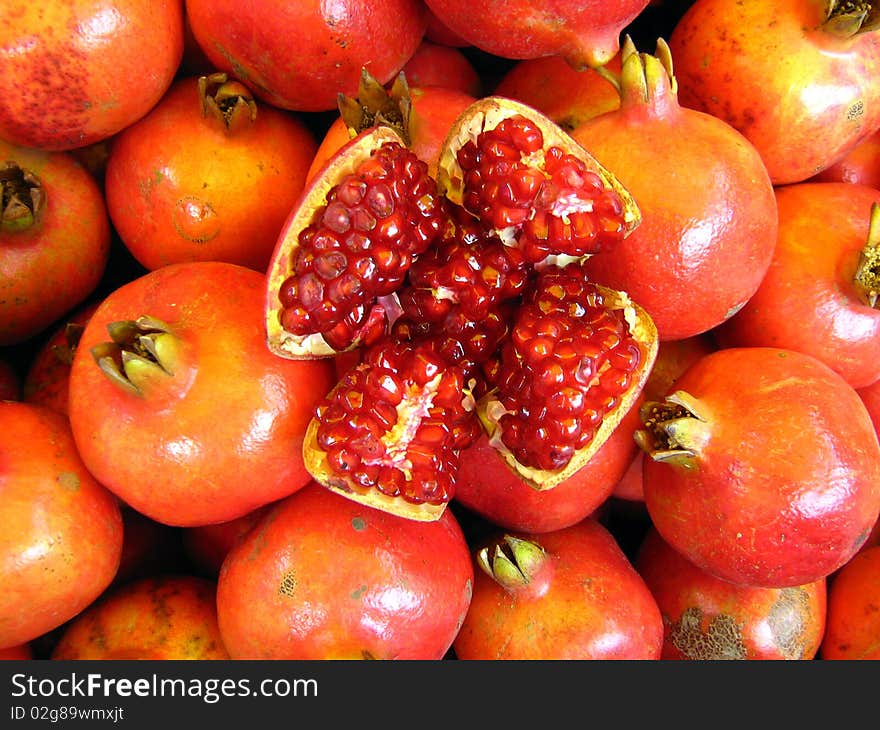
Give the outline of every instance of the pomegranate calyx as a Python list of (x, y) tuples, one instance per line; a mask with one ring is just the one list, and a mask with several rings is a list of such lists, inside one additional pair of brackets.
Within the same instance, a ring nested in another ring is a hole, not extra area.
[(52, 346), (51, 351), (54, 357), (63, 364), (71, 365), (76, 348), (80, 340), (85, 327), (83, 324), (72, 322), (65, 324), (63, 339), (63, 343)]
[(480, 549), (476, 555), (476, 563), (485, 573), (502, 587), (510, 591), (518, 590), (530, 585), (548, 564), (548, 558), (544, 549), (535, 542), (505, 534), (501, 540)]
[(120, 320), (107, 325), (110, 341), (97, 344), (89, 351), (102, 372), (120, 388), (136, 395), (142, 395), (146, 383), (158, 376), (166, 377), (174, 374), (170, 364), (175, 361), (178, 351), (178, 338), (172, 334), (165, 323), (150, 316), (142, 316), (135, 320)]
[(36, 223), (45, 204), (46, 195), (41, 182), (35, 174), (28, 170), (21, 168), (15, 161), (6, 161), (0, 165), (0, 232), (14, 232), (28, 229)]
[(840, 38), (849, 38), (861, 33), (870, 32), (880, 28), (880, 4), (873, 0), (828, 0), (826, 10), (826, 18), (821, 27), (823, 31)]
[(620, 89), (622, 106), (648, 106), (660, 111), (666, 111), (671, 103), (677, 99), (678, 87), (676, 78), (673, 72), (671, 52), (666, 41), (659, 37), (657, 41), (654, 55), (638, 52), (631, 38), (627, 35), (621, 49), (621, 78)]
[(202, 109), (203, 116), (214, 118), (222, 122), (226, 130), (231, 132), (244, 126), (252, 123), (256, 120), (258, 109), (252, 93), (243, 83), (234, 79), (230, 79), (225, 72), (218, 72), (207, 76), (199, 76), (198, 81), (198, 94)]
[(409, 127), (411, 116), (411, 99), (409, 87), (403, 71), (399, 72), (389, 90), (384, 86), (363, 67), (361, 72), (357, 97), (351, 97), (342, 93), (338, 95), (337, 105), (341, 116), (352, 138), (370, 127), (382, 125), (392, 127), (408, 147), (410, 143)]
[(866, 246), (861, 250), (853, 281), (856, 292), (860, 300), (869, 307), (877, 309), (880, 304), (880, 204), (875, 202), (872, 206)]
[(640, 407), (640, 418), (644, 427), (635, 432), (634, 437), (639, 447), (655, 461), (679, 465), (685, 468), (694, 468), (696, 457), (709, 439), (711, 427), (700, 401), (684, 391), (678, 390), (669, 395), (662, 401), (647, 401)]

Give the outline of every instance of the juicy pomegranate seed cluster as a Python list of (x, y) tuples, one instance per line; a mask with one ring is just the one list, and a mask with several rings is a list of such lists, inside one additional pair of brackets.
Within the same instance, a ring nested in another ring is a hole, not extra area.
[(612, 246), (625, 235), (624, 204), (618, 193), (605, 185), (601, 177), (586, 167), (582, 160), (554, 146), (542, 152), (544, 140), (541, 131), (531, 120), (515, 114), (462, 146), (456, 158), (464, 174), (463, 208), (495, 230), (514, 229), (515, 243), (529, 262), (538, 262), (550, 255), (564, 254), (577, 257), (595, 253)]
[(413, 260), (433, 243), (445, 225), (444, 205), (425, 163), (403, 146), (390, 142), (385, 144), (334, 187), (327, 196), (327, 204), (317, 211), (313, 222), (300, 233), (298, 247), (293, 255), (292, 272), (279, 289), (282, 307), (281, 324), (289, 333), (302, 336), (321, 333), (330, 345), (341, 350), (348, 346), (367, 323), (380, 330), (386, 322), (372, 323), (378, 311), (373, 305), (375, 298), (390, 294), (400, 287)]
[(564, 267), (551, 266), (541, 272), (517, 312), (511, 335), (502, 347), (494, 376), (498, 399), (506, 411), (499, 419), (502, 441), (523, 465), (546, 470), (558, 470), (568, 464), (575, 452), (589, 444), (607, 412), (614, 408), (628, 388), (641, 360), (641, 351), (630, 331), (622, 310), (606, 307), (603, 296), (577, 263)]
[(398, 497), (415, 504), (446, 504), (452, 497), (460, 450), (474, 441), (480, 431), (461, 369), (448, 366), (429, 342), (409, 343), (388, 338), (366, 350), (361, 362), (347, 373), (317, 409), (317, 441), (334, 473), (345, 476), (351, 485), (365, 491), (374, 489), (389, 497)]
[(406, 285), (399, 293), (403, 314), (395, 323), (395, 333), (407, 340), (432, 338), (439, 352), (450, 362), (464, 367), (469, 377), (475, 375), (477, 367), (494, 353), (508, 330), (511, 300), (521, 295), (529, 278), (530, 268), (518, 250), (509, 247), (483, 229), (470, 216), (459, 216), (458, 220), (451, 224), (442, 238), (411, 267)]

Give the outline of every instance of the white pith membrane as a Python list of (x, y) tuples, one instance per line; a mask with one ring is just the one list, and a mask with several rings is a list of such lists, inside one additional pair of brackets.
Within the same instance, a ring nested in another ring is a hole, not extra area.
[[(404, 146), (403, 140), (391, 127), (377, 126), (363, 133), (351, 141), (337, 154), (333, 155), (316, 175), (301, 196), (300, 201), (285, 224), (278, 241), (268, 270), (265, 326), (268, 347), (274, 354), (290, 359), (306, 359), (331, 357), (341, 353), (326, 342), (320, 332), (303, 336), (292, 334), (283, 328), (280, 318), (284, 309), (278, 295), (281, 285), (293, 272), (292, 262), (299, 247), (299, 234), (314, 221), (316, 211), (327, 205), (327, 194), (347, 175), (353, 174), (362, 162), (371, 158), (371, 153), (387, 142), (393, 142)], [(396, 293), (375, 299), (370, 310), (383, 309), (390, 323), (402, 312)], [(356, 349), (360, 344), (357, 336), (347, 350)]]
[[(392, 497), (384, 494), (374, 488), (365, 488), (333, 472), (328, 462), (326, 453), (317, 444), (317, 433), (320, 423), (313, 418), (306, 432), (303, 453), (306, 468), (316, 481), (335, 492), (362, 504), (414, 520), (433, 521), (440, 517), (448, 504), (413, 503), (400, 496)], [(376, 458), (362, 459), (362, 463), (373, 466), (390, 466), (401, 471), (408, 482), (412, 479), (412, 465), (406, 453), (424, 419), (428, 416), (444, 375), (441, 371), (423, 386), (411, 383), (405, 388), (401, 402), (395, 407), (398, 417), (394, 426), (385, 433), (380, 440), (385, 449), (385, 455)], [(466, 389), (463, 394), (462, 405), (465, 410), (472, 411), (476, 406), (470, 390)]]
[[(641, 358), (638, 368), (634, 373), (630, 388), (623, 394), (617, 406), (606, 413), (589, 446), (577, 451), (567, 465), (560, 470), (552, 471), (538, 469), (521, 464), (502, 441), (502, 430), (499, 421), (508, 411), (491, 390), (477, 402), (477, 413), (486, 432), (490, 445), (497, 450), (503, 461), (531, 487), (540, 491), (551, 489), (574, 474), (588, 462), (607, 440), (638, 398), (650, 373), (657, 355), (658, 343), (656, 329), (649, 315), (623, 292), (596, 285), (597, 290), (605, 297), (605, 306), (610, 310), (622, 310), (629, 331), (640, 348)], [(598, 382), (600, 370), (589, 385), (591, 386)]]

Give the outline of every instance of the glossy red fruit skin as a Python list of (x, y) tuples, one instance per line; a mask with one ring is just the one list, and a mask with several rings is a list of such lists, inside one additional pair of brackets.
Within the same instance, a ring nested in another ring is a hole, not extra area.
[(786, 348), (812, 355), (836, 371), (855, 388), (865, 387), (880, 379), (880, 311), (860, 300), (853, 283), (860, 252), (867, 244), (872, 203), (880, 203), (880, 190), (855, 184), (806, 182), (776, 188), (779, 222), (779, 233), (771, 264), (757, 291), (741, 310), (714, 331), (721, 346), (765, 346)]
[(825, 660), (865, 660), (880, 659), (880, 614), (877, 610), (880, 599), (880, 546), (875, 546), (857, 555), (836, 574), (829, 587), (827, 627), (820, 650), (820, 657)]
[(457, 658), (461, 660), (659, 660), (663, 639), (662, 619), (654, 598), (609, 531), (594, 519), (588, 518), (568, 528), (538, 535), (516, 534), (519, 538), (532, 540), (543, 548), (548, 559), (546, 569), (530, 586), (509, 592), (480, 569), (475, 570), (474, 592), (470, 608), (453, 646)]
[(426, 21), (422, 5), (414, 0), (344, 0), (333, 4), (310, 0), (294, 3), (276, 0), (244, 5), (236, 0), (187, 0), (186, 7), (194, 37), (210, 61), (220, 70), (234, 74), (260, 98), (280, 108), (301, 111), (327, 111), (335, 108), (338, 93), (355, 94), (362, 67), (366, 64), (374, 76), (383, 84), (391, 80), (415, 51), (424, 34)]
[(727, 319), (753, 295), (769, 265), (776, 239), (776, 204), (770, 179), (755, 148), (737, 131), (717, 117), (691, 110), (680, 104), (666, 74), (651, 67), (647, 99), (625, 85), (620, 108), (584, 122), (571, 134), (619, 179), (637, 201), (642, 213), (642, 223), (608, 255), (596, 254), (584, 265), (594, 281), (623, 291), (648, 311), (655, 323), (661, 341), (681, 339), (706, 332)]
[(507, 59), (526, 59), (559, 54), (575, 68), (594, 67), (604, 64), (614, 56), (618, 49), (619, 36), (624, 27), (634, 20), (648, 4), (648, 0), (626, 0), (610, 3), (599, 0), (543, 0), (527, 2), (514, 2), (494, 0), (478, 3), (461, 0), (427, 0), (426, 4), (436, 17), (456, 35), (483, 51)]
[(461, 452), (454, 500), (500, 528), (536, 534), (564, 529), (592, 515), (607, 499), (638, 451), (632, 435), (640, 423), (638, 415), (641, 398), (623, 418), (609, 438), (581, 469), (549, 490), (536, 490), (505, 464), (483, 433), (474, 444)]
[(0, 600), (0, 647), (9, 647), (31, 641), (63, 624), (95, 600), (112, 581), (119, 565), (123, 541), (123, 527), (118, 501), (88, 471), (78, 453), (66, 417), (45, 407), (3, 400), (0, 404), (0, 428), (4, 435), (0, 448), (0, 525), (0, 577), (5, 587)]
[(473, 573), (468, 546), (458, 523), (448, 509), (436, 522), (417, 522), (365, 507), (314, 484), (279, 502), (226, 556), (218, 581), (217, 600), (220, 631), (233, 659), (442, 659), (450, 647), (471, 601)]
[(170, 263), (201, 260), (225, 261), (264, 272), (283, 224), (305, 185), (305, 176), (317, 146), (311, 131), (300, 118), (265, 104), (258, 105), (254, 121), (242, 120), (229, 130), (220, 118), (202, 112), (196, 77), (179, 78), (148, 115), (115, 136), (105, 172), (105, 192), (108, 211), (115, 228), (126, 247), (145, 268), (152, 270)]
[(697, 0), (680, 19), (669, 38), (679, 81), (679, 96), (684, 105), (718, 116), (742, 132), (758, 150), (775, 185), (804, 181), (832, 164), (860, 141), (880, 128), (880, 100), (875, 81), (880, 70), (880, 34), (875, 30), (860, 33), (850, 38), (837, 38), (822, 28), (827, 3), (785, 0), (769, 3), (759, 0)]
[(806, 585), (783, 588), (764, 588), (736, 585), (719, 579), (698, 568), (669, 546), (654, 528), (649, 528), (635, 558), (635, 566), (656, 599), (664, 620), (664, 644), (661, 658), (669, 660), (809, 660), (815, 657), (823, 637), (826, 615), (826, 582), (824, 578)]
[[(267, 351), (263, 331), (264, 276), (253, 270), (223, 262), (194, 262), (169, 265), (144, 275), (116, 289), (102, 301), (89, 320), (76, 349), (69, 379), (69, 416), (79, 451), (93, 474), (129, 505), (156, 521), (177, 526), (189, 526), (233, 519), (304, 486), (310, 480), (302, 459), (302, 440), (315, 403), (333, 385), (333, 366), (327, 361), (288, 361)], [(171, 365), (173, 375), (154, 378), (145, 384), (142, 396), (126, 391), (105, 376), (90, 353), (91, 347), (109, 340), (107, 325), (115, 321), (134, 320), (146, 313), (166, 323), (180, 348)]]
[(46, 201), (32, 226), (24, 230), (0, 231), (0, 289), (4, 290), (0, 304), (0, 346), (20, 343), (41, 333), (67, 312), (81, 303), (96, 289), (106, 268), (110, 251), (111, 229), (102, 193), (94, 178), (68, 153), (43, 151), (13, 146), (0, 139), (0, 160), (10, 160), (39, 178)]
[(51, 150), (69, 150), (83, 147), (110, 137), (147, 113), (171, 84), (183, 54), (183, 0), (85, 0), (37, 5), (21, 0), (7, 0), (0, 26), (0, 60), (5, 71), (0, 79), (0, 138), (23, 146)]
[(856, 391), (836, 373), (812, 356), (776, 348), (723, 348), (704, 357), (679, 378), (675, 386), (699, 400), (710, 426), (691, 467), (645, 459), (643, 472), (645, 503), (652, 521), (664, 539), (697, 566), (715, 576), (739, 584), (777, 588), (802, 585), (828, 576), (852, 557), (865, 541), (880, 512), (880, 445), (869, 416)]

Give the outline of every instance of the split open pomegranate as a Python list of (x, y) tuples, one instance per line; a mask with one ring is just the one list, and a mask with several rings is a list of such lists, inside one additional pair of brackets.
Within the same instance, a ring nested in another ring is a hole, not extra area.
[(436, 180), (382, 116), (327, 160), (293, 213), (277, 245), (268, 279), (266, 322), (269, 348), (287, 358), (325, 357), (357, 349), (355, 362), (317, 408), (304, 442), (304, 460), (315, 481), (358, 502), (416, 520), (437, 520), (453, 496), (461, 450), (473, 444), (483, 429), (510, 469), (536, 490), (550, 489), (573, 474), (601, 447), (637, 399), (656, 356), (657, 332), (648, 314), (624, 293), (592, 284), (581, 263), (591, 255), (606, 255), (640, 223), (639, 207), (615, 177), (547, 117), (519, 102), (493, 96), (473, 103), (456, 119), (439, 155)]

